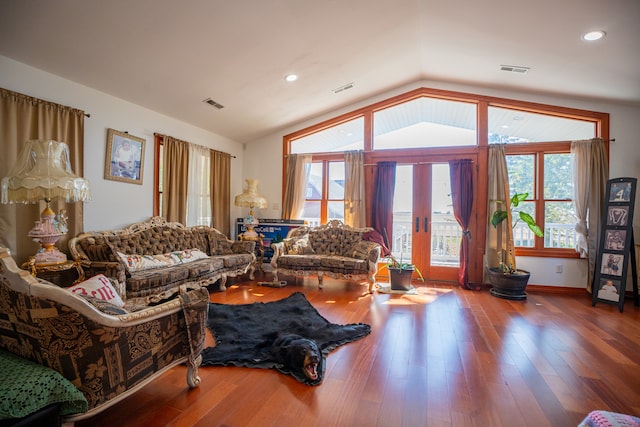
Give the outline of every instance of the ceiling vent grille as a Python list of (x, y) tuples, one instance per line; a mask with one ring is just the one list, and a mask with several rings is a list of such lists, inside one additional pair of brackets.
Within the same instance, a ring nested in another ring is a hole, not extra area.
[(208, 98), (203, 101), (204, 102), (218, 109), (221, 109), (225, 107), (221, 104), (215, 101), (210, 98)]
[(333, 93), (336, 94), (345, 91), (354, 87), (354, 85), (353, 83), (349, 83), (347, 84), (342, 86), (335, 89), (333, 89)]
[(526, 74), (530, 69), (529, 67), (517, 66), (505, 65), (501, 65), (500, 68), (501, 71), (511, 72), (521, 74)]

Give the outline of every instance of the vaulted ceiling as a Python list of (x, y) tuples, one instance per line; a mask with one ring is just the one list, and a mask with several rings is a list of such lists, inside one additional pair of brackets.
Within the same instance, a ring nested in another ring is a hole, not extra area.
[[(415, 81), (437, 81), (627, 103), (640, 104), (640, 2), (636, 0), (549, 0), (525, 1), (489, 0), (482, 1), (456, 0), (330, 0), (310, 2), (302, 0), (135, 0), (83, 1), (65, 0), (0, 0), (0, 54), (18, 61), (241, 142), (247, 142), (303, 120)], [(581, 39), (582, 33), (598, 29), (607, 32), (604, 39), (589, 44)], [(528, 67), (526, 74), (501, 71), (501, 65)], [(298, 74), (299, 80), (289, 84), (283, 78), (290, 73)], [(202, 101), (209, 98), (225, 107), (220, 110)], [(352, 84), (352, 88), (334, 94), (334, 90)]]

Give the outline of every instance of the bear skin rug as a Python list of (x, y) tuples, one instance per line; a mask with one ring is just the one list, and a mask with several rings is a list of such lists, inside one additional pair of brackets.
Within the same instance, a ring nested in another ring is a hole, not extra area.
[(331, 323), (318, 313), (301, 292), (295, 292), (288, 297), (275, 302), (232, 305), (215, 303), (209, 304), (207, 325), (215, 338), (216, 346), (204, 348), (202, 366), (235, 366), (274, 369), (286, 374), (307, 385), (317, 385), (321, 383), (324, 375), (326, 356), (337, 347), (364, 337), (370, 333), (371, 329), (369, 325), (361, 323), (341, 325)]

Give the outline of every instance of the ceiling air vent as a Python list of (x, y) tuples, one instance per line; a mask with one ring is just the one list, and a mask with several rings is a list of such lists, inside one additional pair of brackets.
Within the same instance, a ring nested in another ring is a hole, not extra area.
[(501, 72), (502, 71), (517, 73), (522, 74), (526, 74), (530, 69), (529, 67), (517, 66), (505, 65), (501, 65), (500, 68)]
[(342, 86), (335, 89), (333, 89), (333, 93), (336, 94), (352, 88), (354, 87), (354, 85), (353, 83), (349, 83), (347, 84)]
[(204, 102), (218, 109), (221, 109), (225, 107), (223, 105), (218, 103), (210, 98), (208, 98), (203, 101)]

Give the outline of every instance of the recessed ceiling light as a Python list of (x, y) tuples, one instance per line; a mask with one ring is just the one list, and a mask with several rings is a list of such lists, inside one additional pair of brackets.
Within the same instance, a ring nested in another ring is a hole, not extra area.
[(293, 82), (297, 80), (298, 79), (298, 75), (294, 74), (289, 74), (285, 76), (285, 81), (289, 82)]
[(582, 39), (586, 41), (594, 41), (599, 40), (605, 36), (607, 34), (603, 31), (601, 30), (597, 30), (595, 31), (591, 31), (584, 34), (583, 33)]

